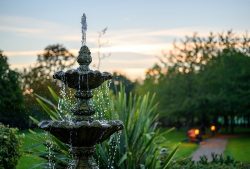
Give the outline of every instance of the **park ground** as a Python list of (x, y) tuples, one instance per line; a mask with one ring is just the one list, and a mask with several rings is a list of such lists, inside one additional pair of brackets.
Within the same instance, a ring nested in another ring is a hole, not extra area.
[[(227, 138), (227, 142), (224, 153), (225, 156), (229, 155), (238, 161), (250, 163), (250, 138), (249, 131), (241, 130), (243, 129), (239, 129), (235, 132), (238, 134), (231, 135)], [(199, 144), (195, 143), (191, 143), (186, 141), (187, 139), (185, 130), (173, 130), (165, 135), (168, 141), (163, 144), (162, 146), (167, 147), (170, 151), (176, 147), (179, 143), (179, 147), (176, 153), (174, 158), (177, 159), (187, 158), (189, 157), (191, 158), (195, 151), (199, 149)], [(44, 162), (43, 159), (39, 158), (38, 156), (34, 156), (28, 153), (30, 148), (33, 146), (37, 146), (37, 144), (36, 140), (34, 140), (33, 134), (28, 131), (23, 131), (19, 134), (25, 135), (22, 146), (22, 151), (25, 152), (21, 157), (17, 166), (17, 169), (26, 169), (31, 168), (31, 167), (40, 163)], [(43, 150), (45, 150), (45, 146), (38, 146), (38, 149)], [(224, 135), (222, 134), (218, 135), (213, 137), (213, 138), (220, 137)], [(39, 132), (39, 134), (44, 134), (43, 132)], [(208, 136), (206, 139), (210, 139)], [(40, 167), (36, 167), (34, 168), (38, 168)]]

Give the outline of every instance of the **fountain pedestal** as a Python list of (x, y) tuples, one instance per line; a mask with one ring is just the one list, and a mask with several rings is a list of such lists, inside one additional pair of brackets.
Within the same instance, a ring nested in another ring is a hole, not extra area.
[(74, 157), (74, 158), (76, 162), (75, 167), (78, 169), (99, 169), (99, 168), (95, 161), (93, 157), (93, 155), (95, 151), (95, 147), (72, 147), (71, 152)]

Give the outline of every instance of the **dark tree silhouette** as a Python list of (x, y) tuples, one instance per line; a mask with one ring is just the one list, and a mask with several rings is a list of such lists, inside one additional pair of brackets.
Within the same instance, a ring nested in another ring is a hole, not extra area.
[(0, 120), (3, 124), (7, 124), (13, 127), (17, 127), (22, 128), (24, 127), (27, 121), (27, 115), (24, 110), (24, 105), (22, 92), (20, 86), (19, 74), (15, 71), (10, 69), (9, 65), (7, 61), (7, 57), (3, 55), (2, 51), (0, 51), (0, 103)]

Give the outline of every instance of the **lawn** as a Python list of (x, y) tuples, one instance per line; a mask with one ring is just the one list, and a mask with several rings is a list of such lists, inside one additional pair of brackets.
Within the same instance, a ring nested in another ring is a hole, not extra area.
[[(25, 132), (21, 132), (19, 133), (25, 136), (23, 140), (23, 144), (22, 145), (21, 150), (23, 153), (20, 159), (19, 160), (18, 164), (16, 168), (19, 169), (28, 169), (33, 167), (38, 164), (43, 162), (43, 159), (42, 159), (37, 156), (35, 156), (29, 153), (29, 150), (33, 147), (35, 146), (37, 150), (45, 150), (45, 147), (40, 145), (39, 147), (37, 143), (37, 140), (34, 139), (33, 134), (27, 131), (23, 131)], [(39, 134), (43, 134), (44, 133), (38, 132)], [(34, 167), (37, 169), (40, 167)]]
[(180, 145), (178, 149), (176, 155), (175, 153), (175, 158), (178, 159), (182, 158), (191, 157), (191, 154), (197, 149), (198, 145), (199, 144), (194, 143), (186, 142), (187, 137), (186, 135), (186, 131), (182, 130), (173, 130), (165, 135), (168, 141), (166, 143), (165, 142), (163, 146), (170, 147), (168, 148), (173, 149), (179, 142), (180, 144)]
[(233, 157), (235, 160), (243, 162), (249, 162), (250, 164), (250, 136), (248, 135), (240, 135), (234, 138), (230, 138), (227, 145), (226, 150), (224, 154)]

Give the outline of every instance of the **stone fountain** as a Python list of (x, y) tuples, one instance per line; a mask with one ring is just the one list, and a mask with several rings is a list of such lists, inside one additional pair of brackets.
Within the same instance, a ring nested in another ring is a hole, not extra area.
[(74, 158), (76, 162), (75, 169), (98, 169), (98, 166), (95, 161), (93, 157), (95, 150), (95, 144), (101, 143), (107, 139), (113, 134), (123, 129), (123, 123), (118, 120), (100, 121), (93, 118), (95, 111), (92, 100), (93, 95), (92, 90), (100, 86), (104, 82), (112, 78), (111, 74), (107, 72), (102, 73), (97, 70), (94, 71), (89, 69), (89, 65), (92, 61), (90, 49), (86, 45), (86, 33), (87, 27), (85, 14), (83, 14), (82, 19), (82, 46), (80, 50), (78, 55), (77, 60), (80, 66), (76, 69), (69, 70), (65, 72), (61, 71), (57, 72), (53, 75), (54, 78), (60, 81), (70, 88), (74, 89), (76, 90), (75, 97), (77, 101), (76, 105), (71, 109), (73, 114), (72, 121), (51, 121), (53, 120), (39, 122), (39, 126), (40, 128), (49, 132), (61, 141), (66, 144), (71, 146), (70, 151)]

